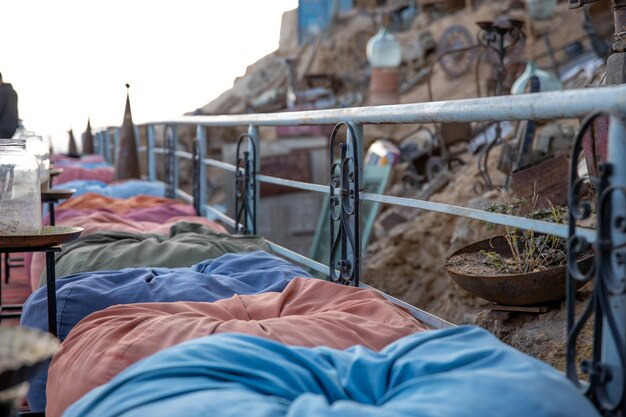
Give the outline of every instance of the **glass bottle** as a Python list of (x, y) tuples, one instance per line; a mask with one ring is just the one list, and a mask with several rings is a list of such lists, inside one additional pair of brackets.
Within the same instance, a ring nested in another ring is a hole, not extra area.
[(0, 139), (0, 235), (25, 235), (38, 234), (41, 229), (41, 208), (39, 164), (36, 158), (26, 151), (26, 139)]
[(511, 88), (511, 94), (515, 95), (525, 93), (531, 77), (534, 75), (538, 77), (540, 82), (540, 92), (559, 91), (563, 89), (563, 86), (560, 80), (553, 74), (538, 67), (534, 61), (529, 59), (524, 71), (520, 76), (513, 84)]
[(49, 178), (50, 160), (49, 149), (49, 145), (44, 141), (43, 137), (32, 132), (24, 130), (14, 135), (14, 138), (26, 140), (26, 151), (34, 155), (38, 161), (40, 169), (40, 181), (43, 185)]
[(366, 46), (366, 55), (371, 66), (375, 68), (395, 68), (400, 65), (402, 57), (402, 49), (399, 43), (393, 34), (389, 33), (387, 29), (383, 26), (368, 42)]

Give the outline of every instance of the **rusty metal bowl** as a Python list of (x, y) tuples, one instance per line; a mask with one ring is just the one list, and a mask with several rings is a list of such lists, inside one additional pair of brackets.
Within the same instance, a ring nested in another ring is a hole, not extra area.
[[(450, 264), (451, 259), (460, 254), (480, 252), (482, 250), (493, 251), (503, 256), (511, 256), (511, 251), (504, 236), (496, 236), (490, 239), (483, 240), (459, 249), (451, 255), (446, 263), (445, 268), (450, 277), (460, 286), (475, 295), (502, 305), (521, 306), (533, 305), (563, 299), (566, 293), (566, 266), (557, 266), (543, 271), (521, 274), (473, 275), (463, 273)], [(584, 272), (588, 271), (593, 262), (593, 255), (583, 256), (578, 262), (580, 270)], [(577, 283), (578, 289), (583, 283)]]

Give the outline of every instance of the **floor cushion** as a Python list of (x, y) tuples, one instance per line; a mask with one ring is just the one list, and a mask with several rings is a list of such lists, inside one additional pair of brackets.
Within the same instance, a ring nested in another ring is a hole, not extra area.
[(541, 361), (525, 355), (502, 342), (485, 330), (472, 325), (413, 334), (400, 339), (378, 352), (359, 346), (343, 350), (290, 346), (255, 336), (236, 334), (225, 334), (205, 337), (179, 344), (148, 357), (128, 368), (108, 383), (89, 392), (66, 411), (64, 417), (216, 416), (283, 417), (410, 417), (600, 417), (592, 405), (565, 376)]
[[(64, 245), (61, 252), (55, 254), (56, 266), (56, 277), (59, 278), (82, 272), (91, 272), (107, 270), (117, 270), (132, 267), (187, 267), (207, 259), (214, 259), (226, 253), (236, 253), (260, 250), (270, 251), (266, 239), (252, 235), (234, 235), (218, 233), (202, 225), (183, 221), (170, 226), (170, 236), (154, 234), (119, 232), (96, 232)], [(39, 286), (45, 285), (46, 277), (43, 271), (39, 277)], [(31, 283), (36, 277), (34, 268)]]
[(375, 291), (340, 285), (312, 278), (295, 278), (281, 293), (271, 292), (253, 295), (240, 295), (210, 303), (189, 302), (132, 304), (111, 307), (88, 316), (75, 326), (52, 361), (48, 376), (46, 416), (60, 417), (65, 409), (93, 388), (103, 384), (134, 363), (165, 348), (194, 338), (221, 333), (243, 333), (266, 337), (286, 344), (305, 346), (326, 346), (342, 349), (361, 344), (377, 351), (405, 335), (425, 330), (425, 326)]
[[(251, 253), (227, 254), (216, 259), (202, 262), (189, 268), (135, 268), (118, 271), (109, 271), (79, 274), (57, 280), (57, 326), (59, 339), (64, 340), (72, 328), (81, 320), (90, 314), (118, 304), (157, 302), (192, 301), (209, 302), (231, 297), (235, 294), (253, 294), (270, 291), (277, 292), (282, 291), (291, 279), (308, 275), (303, 269), (277, 257), (261, 251)], [(46, 287), (33, 293), (24, 304), (20, 325), (47, 330), (47, 308)], [(45, 389), (47, 373), (45, 369), (29, 381), (31, 386), (27, 397), (29, 404), (34, 411), (42, 411), (45, 406)]]

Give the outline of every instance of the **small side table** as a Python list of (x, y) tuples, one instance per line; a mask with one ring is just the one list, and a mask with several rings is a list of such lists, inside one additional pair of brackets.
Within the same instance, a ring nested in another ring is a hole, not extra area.
[[(46, 259), (48, 323), (48, 329), (51, 334), (57, 337), (56, 290), (55, 261), (54, 253), (61, 250), (61, 244), (73, 241), (78, 238), (84, 229), (80, 227), (64, 227), (48, 226), (42, 228), (40, 234), (36, 235), (22, 235), (0, 236), (0, 253), (46, 252)], [(1, 286), (0, 288), (0, 320), (3, 318), (19, 318), (22, 313), (17, 311), (23, 307), (18, 305), (5, 306), (1, 305)], [(9, 310), (6, 314), (3, 310)]]
[(50, 225), (55, 227), (55, 206), (60, 200), (64, 200), (69, 198), (77, 191), (74, 189), (49, 189), (49, 190), (41, 192), (41, 202), (48, 204), (49, 213), (50, 217)]
[(49, 171), (49, 178), (50, 176), (49, 183), (49, 187), (52, 188), (53, 186), (53, 178), (59, 175), (63, 172), (63, 169), (61, 168), (50, 168)]
[[(50, 217), (50, 225), (55, 227), (55, 205), (61, 200), (70, 198), (76, 191), (75, 189), (52, 189), (41, 192), (41, 202), (49, 205), (48, 206)], [(10, 275), (10, 269), (16, 267), (23, 267), (23, 258), (10, 258), (9, 252), (5, 252), (3, 257), (5, 265), (5, 283), (8, 284)], [(9, 306), (5, 306), (4, 309), (9, 309)]]

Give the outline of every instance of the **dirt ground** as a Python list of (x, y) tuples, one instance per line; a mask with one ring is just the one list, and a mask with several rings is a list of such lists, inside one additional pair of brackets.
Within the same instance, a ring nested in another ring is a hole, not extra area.
[[(502, 230), (488, 231), (484, 222), (415, 209), (415, 218), (392, 229), (388, 235), (370, 244), (364, 256), (363, 281), (413, 305), (456, 324), (475, 324), (490, 330), (503, 341), (562, 370), (565, 365), (565, 338), (566, 318), (564, 302), (551, 304), (548, 313), (501, 313), (488, 310), (490, 302), (473, 295), (456, 284), (445, 271), (444, 265), (451, 254), (459, 248), (497, 234), (501, 234)], [(453, 204), (482, 209), (494, 201), (506, 201), (508, 197), (496, 189), (477, 197), (471, 188), (478, 177), (476, 163), (469, 163), (455, 172), (454, 179), (448, 186), (432, 197), (431, 201)], [(579, 350), (581, 357), (588, 357), (591, 351), (591, 328), (588, 324), (579, 339)], [(586, 286), (578, 292), (577, 310), (581, 311), (590, 294)], [(497, 149), (489, 164), (493, 169), (497, 159)], [(503, 178), (494, 175), (496, 181)]]

